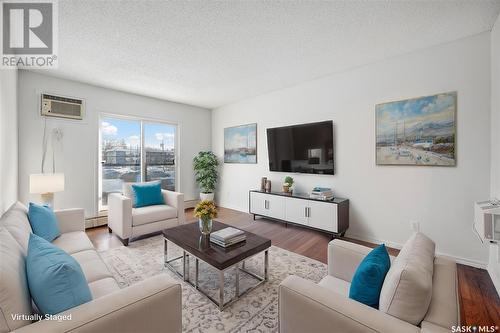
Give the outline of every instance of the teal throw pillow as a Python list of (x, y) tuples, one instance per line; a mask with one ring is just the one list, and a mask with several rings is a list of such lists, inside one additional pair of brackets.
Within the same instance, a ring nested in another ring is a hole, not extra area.
[(138, 208), (147, 206), (165, 204), (161, 190), (161, 186), (160, 182), (151, 182), (149, 183), (133, 184), (132, 188), (134, 192), (134, 207)]
[(47, 205), (41, 205), (30, 202), (29, 205), (28, 216), (29, 220), (33, 233), (41, 237), (50, 242), (51, 242), (61, 234), (57, 220), (53, 210)]
[(352, 279), (348, 297), (374, 308), (378, 309), (381, 290), (386, 275), (390, 267), (390, 258), (384, 243), (371, 251), (362, 261), (359, 265)]
[(48, 314), (53, 315), (87, 302), (92, 301), (92, 296), (83, 272), (78, 262), (71, 256), (61, 249), (42, 238), (34, 234), (30, 234), (26, 264), (26, 271), (29, 289), (32, 299), (42, 314), (46, 315)]

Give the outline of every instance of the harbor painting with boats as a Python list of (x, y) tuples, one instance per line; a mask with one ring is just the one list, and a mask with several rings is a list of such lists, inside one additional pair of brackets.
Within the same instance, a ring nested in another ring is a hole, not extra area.
[(226, 128), (224, 130), (224, 163), (248, 163), (253, 164), (257, 163), (257, 123), (250, 124)]
[(457, 92), (449, 92), (440, 94), (380, 104), (376, 105), (376, 163), (380, 165), (405, 165), (454, 166), (456, 162), (456, 126)]

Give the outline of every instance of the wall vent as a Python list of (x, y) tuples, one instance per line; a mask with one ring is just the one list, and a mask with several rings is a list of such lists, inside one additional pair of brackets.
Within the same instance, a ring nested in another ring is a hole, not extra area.
[(83, 120), (84, 116), (84, 103), (83, 99), (59, 96), (48, 94), (41, 94), (41, 115), (50, 117), (65, 118), (79, 120)]

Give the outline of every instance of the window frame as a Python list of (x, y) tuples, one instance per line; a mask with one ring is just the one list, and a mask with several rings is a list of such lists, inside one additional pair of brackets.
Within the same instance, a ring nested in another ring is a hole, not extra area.
[(174, 184), (176, 192), (181, 192), (181, 174), (179, 165), (180, 163), (180, 123), (168, 120), (130, 115), (117, 114), (106, 112), (100, 112), (99, 114), (97, 128), (98, 135), (97, 154), (98, 155), (96, 168), (97, 184), (95, 193), (96, 197), (96, 204), (98, 215), (108, 210), (108, 206), (102, 205), (102, 140), (102, 136), (101, 125), (103, 120), (107, 118), (113, 118), (121, 120), (135, 121), (139, 123), (140, 129), (140, 171), (141, 181), (144, 181), (146, 176), (145, 161), (145, 147), (144, 124), (156, 124), (174, 126), (175, 128), (174, 145), (174, 158), (175, 180)]

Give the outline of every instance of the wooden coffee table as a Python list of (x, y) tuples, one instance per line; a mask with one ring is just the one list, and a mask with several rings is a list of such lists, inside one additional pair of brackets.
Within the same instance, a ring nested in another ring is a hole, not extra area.
[[(268, 280), (268, 266), (269, 264), (268, 253), (272, 241), (252, 233), (245, 231), (246, 239), (245, 241), (226, 248), (211, 243), (208, 237), (204, 237), (200, 232), (198, 223), (189, 223), (183, 225), (163, 230), (164, 240), (164, 261), (165, 267), (167, 267), (177, 274), (219, 307), (221, 311), (230, 304), (262, 283)], [(218, 270), (219, 278), (219, 300), (216, 300), (200, 288), (198, 283), (199, 273), (199, 259)], [(224, 303), (224, 272), (236, 266), (235, 273), (235, 290), (234, 297), (228, 301)], [(245, 260), (264, 252), (264, 275), (260, 276), (245, 269)], [(253, 277), (258, 280), (258, 283), (242, 292), (240, 292), (239, 287), (240, 279), (239, 275), (240, 271)], [(183, 250), (183, 256), (168, 259), (168, 242), (172, 242)], [(195, 273), (194, 282), (190, 280), (189, 271), (189, 257), (194, 257), (195, 265)], [(230, 226), (217, 221), (213, 221), (213, 232)], [(182, 272), (177, 271), (171, 264), (174, 260), (182, 260)]]

